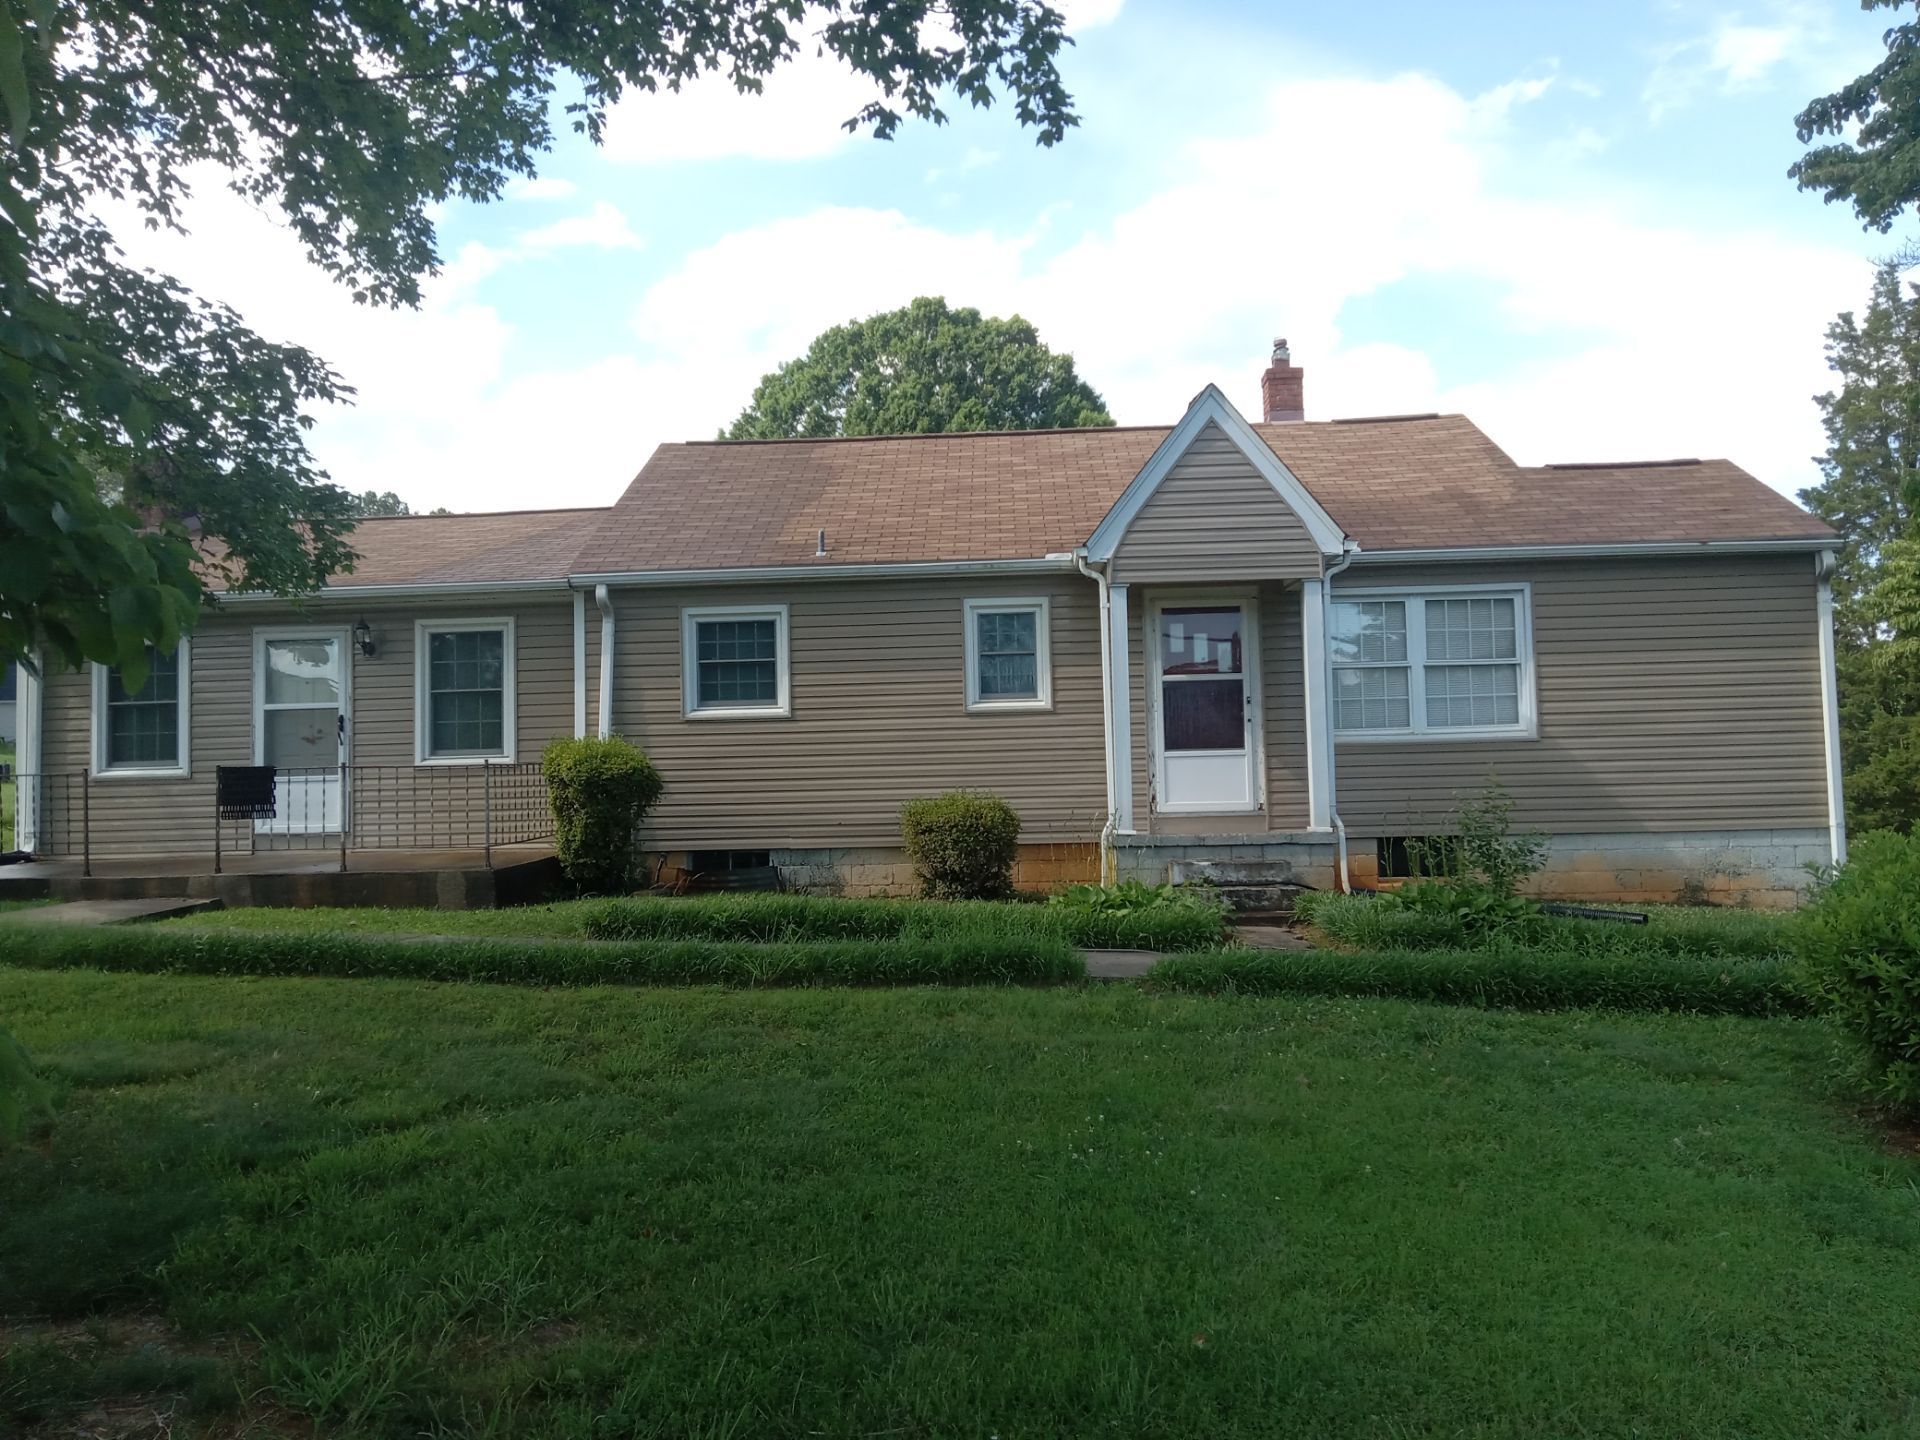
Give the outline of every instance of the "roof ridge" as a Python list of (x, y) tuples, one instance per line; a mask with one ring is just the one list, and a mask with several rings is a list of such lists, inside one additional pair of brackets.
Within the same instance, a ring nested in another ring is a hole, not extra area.
[(1693, 466), (1708, 463), (1697, 457), (1683, 457), (1674, 459), (1603, 462), (1549, 462), (1537, 468), (1548, 470), (1609, 470)]
[(613, 505), (602, 506), (544, 507), (505, 510), (450, 512), (437, 514), (428, 512), (360, 517), (354, 522), (356, 526), (378, 521), (399, 520), (445, 520), (484, 517), (573, 514), (583, 514), (610, 511)]
[(1171, 430), (1172, 424), (1155, 425), (1065, 426), (999, 430), (905, 432), (865, 435), (854, 435), (724, 438), (662, 442), (662, 446), (715, 447), (758, 445), (783, 445), (975, 438), (1044, 435), (1131, 432)]

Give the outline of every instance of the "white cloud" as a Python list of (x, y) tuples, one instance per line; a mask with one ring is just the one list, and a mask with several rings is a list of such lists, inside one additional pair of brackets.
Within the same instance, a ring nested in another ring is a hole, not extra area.
[(852, 73), (843, 62), (806, 53), (776, 67), (760, 93), (741, 93), (724, 73), (710, 71), (677, 91), (632, 92), (611, 108), (605, 133), (604, 153), (618, 162), (654, 164), (742, 157), (777, 160), (809, 159), (830, 154), (853, 138), (843, 125), (880, 94), (871, 79)]
[(504, 197), (511, 200), (540, 201), (560, 200), (572, 197), (577, 192), (577, 185), (571, 180), (553, 176), (538, 176), (534, 177), (519, 177), (507, 184)]
[(1762, 86), (1784, 62), (1810, 62), (1831, 36), (1831, 17), (1824, 8), (1798, 0), (1775, 5), (1766, 20), (1755, 21), (1738, 12), (1721, 15), (1701, 34), (1659, 48), (1642, 91), (1650, 119), (1655, 121), (1710, 94), (1732, 94)]
[(519, 249), (534, 253), (543, 253), (565, 248), (640, 249), (644, 242), (631, 228), (623, 212), (610, 203), (602, 201), (595, 204), (589, 213), (567, 218), (521, 234), (516, 241)]
[(1123, 7), (1124, 0), (1052, 0), (1053, 6), (1065, 16), (1067, 33), (1073, 35), (1110, 23), (1118, 17)]

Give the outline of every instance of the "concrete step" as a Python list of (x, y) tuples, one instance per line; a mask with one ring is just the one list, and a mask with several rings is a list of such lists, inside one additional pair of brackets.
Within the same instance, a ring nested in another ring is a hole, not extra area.
[(1309, 887), (1295, 884), (1273, 883), (1269, 884), (1222, 884), (1217, 887), (1217, 891), (1230, 909), (1238, 915), (1249, 917), (1257, 916), (1283, 919), (1292, 916), (1295, 898)]
[(222, 901), (212, 898), (150, 897), (137, 898), (76, 900), (35, 907), (0, 914), (0, 924), (109, 925), (136, 923), (222, 908)]

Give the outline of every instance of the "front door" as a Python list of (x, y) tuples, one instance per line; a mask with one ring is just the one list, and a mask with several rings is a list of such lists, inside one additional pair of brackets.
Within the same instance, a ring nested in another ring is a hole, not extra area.
[(1260, 808), (1256, 735), (1255, 645), (1250, 602), (1158, 603), (1152, 609), (1154, 655), (1150, 666), (1156, 688), (1154, 734), (1157, 809), (1169, 813), (1250, 812)]
[(276, 767), (275, 816), (256, 822), (259, 831), (279, 833), (339, 833), (343, 817), (341, 766), (344, 761), (349, 708), (345, 632), (335, 629), (283, 630), (256, 631), (254, 662), (255, 689), (254, 762)]

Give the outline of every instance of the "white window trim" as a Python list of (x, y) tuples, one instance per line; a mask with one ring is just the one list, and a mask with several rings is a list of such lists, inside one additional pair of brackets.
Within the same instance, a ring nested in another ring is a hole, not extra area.
[[(514, 763), (517, 755), (517, 680), (515, 619), (503, 617), (417, 619), (415, 625), (415, 764), (419, 766), (472, 766), (487, 763)], [(430, 638), (435, 634), (494, 630), (503, 632), (503, 676), (502, 751), (496, 755), (437, 755), (430, 754)]]
[(177, 707), (177, 762), (173, 765), (108, 767), (107, 689), (110, 667), (95, 662), (91, 668), (90, 760), (92, 778), (103, 780), (128, 780), (174, 778), (191, 778), (191, 641), (183, 636), (178, 642), (175, 653), (178, 662)]
[[(789, 608), (786, 604), (688, 607), (682, 610), (682, 648), (683, 717), (690, 720), (786, 718), (791, 715), (790, 686)], [(702, 621), (771, 620), (775, 623), (777, 700), (773, 705), (751, 705), (699, 706), (698, 697), (697, 627)]]
[[(973, 598), (964, 600), (965, 707), (968, 712), (988, 713), (1049, 711), (1053, 708), (1050, 642), (1050, 598), (1044, 597)], [(1035, 617), (1036, 694), (1032, 697), (983, 699), (979, 692), (978, 617), (983, 614), (1033, 613)]]
[[(1337, 728), (1338, 704), (1329, 705), (1335, 717), (1335, 744), (1371, 744), (1409, 741), (1431, 742), (1539, 739), (1532, 626), (1532, 595), (1530, 582), (1485, 585), (1444, 585), (1364, 588), (1335, 587), (1330, 597), (1331, 603), (1387, 600), (1407, 603), (1410, 727), (1361, 730)], [(1508, 598), (1516, 601), (1516, 661), (1446, 662), (1441, 663), (1518, 663), (1518, 724), (1474, 727), (1427, 727), (1425, 712), (1426, 629), (1422, 602), (1429, 598)], [(1327, 643), (1330, 675), (1345, 667), (1333, 659), (1334, 636), (1330, 628)]]

